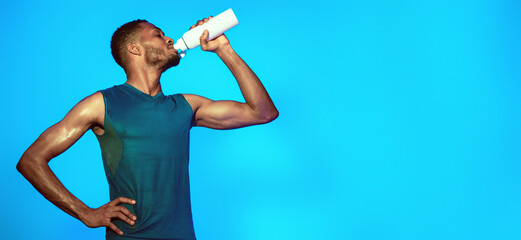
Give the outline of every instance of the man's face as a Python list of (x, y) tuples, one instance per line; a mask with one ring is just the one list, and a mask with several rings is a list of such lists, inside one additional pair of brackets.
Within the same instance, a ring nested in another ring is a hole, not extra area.
[(158, 28), (152, 24), (148, 23), (141, 23), (143, 27), (141, 34), (141, 42), (144, 47), (145, 52), (144, 53), (145, 61), (149, 66), (156, 67), (164, 72), (169, 68), (175, 66), (179, 64), (180, 60), (177, 50), (173, 46), (174, 41), (170, 38), (165, 36), (161, 29)]

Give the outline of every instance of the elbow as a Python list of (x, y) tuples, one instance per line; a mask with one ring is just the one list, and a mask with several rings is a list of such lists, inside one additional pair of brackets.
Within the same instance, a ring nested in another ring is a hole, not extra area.
[(21, 173), (22, 175), (26, 176), (26, 175), (31, 169), (35, 167), (36, 164), (35, 159), (30, 156), (29, 157), (26, 153), (25, 155), (24, 153), (18, 162), (16, 166), (17, 171)]
[(17, 164), (16, 167), (16, 169), (20, 174), (24, 175), (25, 169), (26, 169), (25, 164), (22, 159), (20, 159)]
[(268, 119), (269, 119), (269, 123), (270, 122), (274, 120), (277, 118), (278, 118), (279, 115), (279, 111), (276, 109), (274, 109)]
[(28, 162), (27, 164), (27, 160), (23, 155), (18, 162), (16, 166), (17, 171), (21, 173), (23, 176), (24, 174), (24, 173), (27, 168)]
[(274, 109), (265, 114), (264, 115), (261, 119), (262, 124), (268, 123), (271, 122), (276, 119), (279, 115), (279, 113), (277, 109), (275, 107)]

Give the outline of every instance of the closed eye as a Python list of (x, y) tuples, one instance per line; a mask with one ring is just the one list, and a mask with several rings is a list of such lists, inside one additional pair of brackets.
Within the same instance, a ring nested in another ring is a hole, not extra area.
[(162, 38), (164, 35), (163, 31), (160, 29), (156, 27), (155, 26), (154, 30), (156, 34), (155, 35), (155, 36), (160, 37)]

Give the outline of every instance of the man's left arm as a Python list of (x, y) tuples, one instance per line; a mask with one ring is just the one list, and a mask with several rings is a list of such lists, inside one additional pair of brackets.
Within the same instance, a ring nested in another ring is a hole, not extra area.
[[(226, 36), (222, 35), (211, 41), (207, 41), (208, 35), (208, 31), (204, 31), (201, 37), (201, 50), (206, 51), (215, 52), (228, 67), (236, 79), (246, 103), (234, 101), (214, 101), (197, 95), (187, 94), (183, 94), (192, 107), (194, 111), (195, 126), (202, 126), (217, 129), (229, 129), (267, 123), (277, 118), (279, 113), (261, 82), (256, 75), (236, 52), (232, 49)], [(208, 21), (208, 18), (198, 22), (197, 26)]]

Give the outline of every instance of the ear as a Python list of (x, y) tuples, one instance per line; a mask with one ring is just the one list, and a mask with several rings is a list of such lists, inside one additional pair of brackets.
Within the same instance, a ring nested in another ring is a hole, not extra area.
[(134, 55), (138, 55), (138, 56), (142, 55), (142, 50), (141, 46), (136, 43), (128, 43), (127, 46), (127, 50), (130, 54)]

